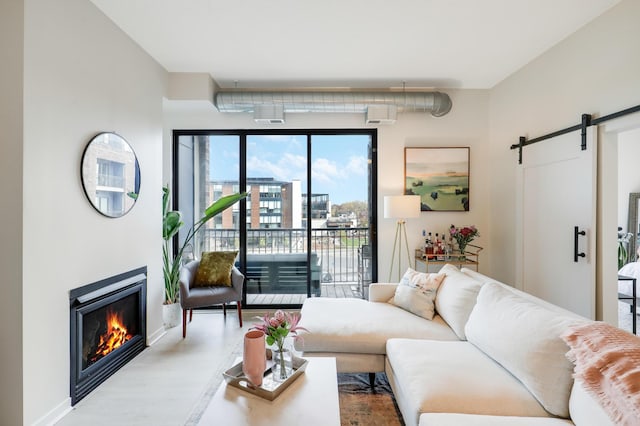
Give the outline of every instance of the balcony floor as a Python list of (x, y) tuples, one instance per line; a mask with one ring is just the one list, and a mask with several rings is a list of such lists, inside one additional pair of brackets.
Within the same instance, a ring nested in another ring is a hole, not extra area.
[[(249, 306), (254, 305), (285, 305), (292, 304), (301, 305), (307, 297), (303, 294), (247, 294), (247, 303)], [(324, 283), (321, 286), (321, 297), (331, 297), (340, 298), (361, 297), (359, 292), (357, 283), (346, 283), (342, 284)]]

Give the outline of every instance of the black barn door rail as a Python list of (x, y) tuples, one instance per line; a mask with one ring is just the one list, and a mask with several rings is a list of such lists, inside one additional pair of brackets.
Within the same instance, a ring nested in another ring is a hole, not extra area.
[(590, 126), (599, 124), (603, 122), (621, 117), (633, 113), (640, 112), (640, 104), (599, 118), (594, 118), (589, 114), (582, 114), (581, 119), (581, 123), (576, 125), (547, 134), (542, 136), (527, 140), (524, 136), (519, 137), (519, 142), (510, 146), (510, 150), (519, 149), (518, 163), (522, 165), (522, 152), (524, 147), (539, 142), (568, 133), (581, 130), (581, 150), (586, 150), (586, 129)]

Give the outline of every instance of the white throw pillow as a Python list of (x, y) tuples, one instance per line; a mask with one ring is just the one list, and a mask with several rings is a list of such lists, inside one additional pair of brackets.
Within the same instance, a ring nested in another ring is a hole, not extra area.
[(569, 416), (569, 397), (573, 381), (573, 364), (564, 356), (569, 348), (560, 336), (571, 325), (587, 321), (578, 317), (562, 314), (544, 306), (544, 301), (539, 304), (532, 298), (526, 299), (503, 285), (496, 283), (487, 283), (481, 289), (465, 330), (468, 341), (473, 344), (501, 365), (522, 382), (549, 413), (565, 418)]
[(447, 323), (461, 340), (466, 340), (464, 329), (470, 314), (475, 305), (477, 296), (482, 284), (482, 283), (466, 275), (453, 265), (448, 264), (440, 269), (440, 273), (445, 273), (445, 278), (438, 289), (435, 303), (436, 311)]
[(434, 316), (434, 301), (436, 297), (436, 292), (445, 276), (441, 274), (417, 272), (411, 268), (408, 268), (396, 289), (395, 295), (389, 302), (414, 314), (429, 320), (432, 320)]

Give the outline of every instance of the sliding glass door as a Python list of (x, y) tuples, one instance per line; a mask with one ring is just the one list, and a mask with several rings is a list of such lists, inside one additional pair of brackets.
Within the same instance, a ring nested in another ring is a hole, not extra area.
[[(247, 304), (252, 305), (299, 305), (309, 294), (320, 296), (319, 281), (309, 280), (308, 231), (302, 221), (304, 207), (302, 196), (308, 189), (307, 168), (307, 135), (250, 134), (246, 136), (246, 179), (249, 196), (246, 211), (246, 283)], [(317, 259), (312, 258), (311, 262), (317, 263)]]
[(337, 134), (315, 135), (311, 135), (311, 179), (313, 188), (311, 206), (311, 228), (313, 253), (317, 253), (322, 263), (321, 280), (323, 284), (323, 295), (331, 297), (368, 297), (368, 285), (371, 281), (373, 270), (372, 254), (373, 210), (374, 190), (373, 153), (372, 136), (368, 134)]
[(174, 132), (174, 187), (179, 188), (177, 208), (188, 216), (186, 223), (198, 218), (208, 205), (219, 197), (234, 192), (247, 191), (247, 199), (215, 218), (197, 238), (191, 255), (198, 259), (203, 251), (239, 250), (238, 266), (246, 276), (244, 305), (253, 307), (300, 306), (306, 297), (367, 297), (367, 284), (376, 278), (375, 257), (375, 208), (376, 130), (350, 131), (320, 131), (220, 131)]

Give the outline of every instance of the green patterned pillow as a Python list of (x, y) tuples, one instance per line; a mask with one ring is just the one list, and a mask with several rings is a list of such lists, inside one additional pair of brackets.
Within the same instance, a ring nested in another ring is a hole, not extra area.
[(237, 251), (225, 251), (221, 252), (203, 252), (200, 263), (197, 269), (193, 287), (224, 286), (231, 287), (231, 271), (238, 253)]

